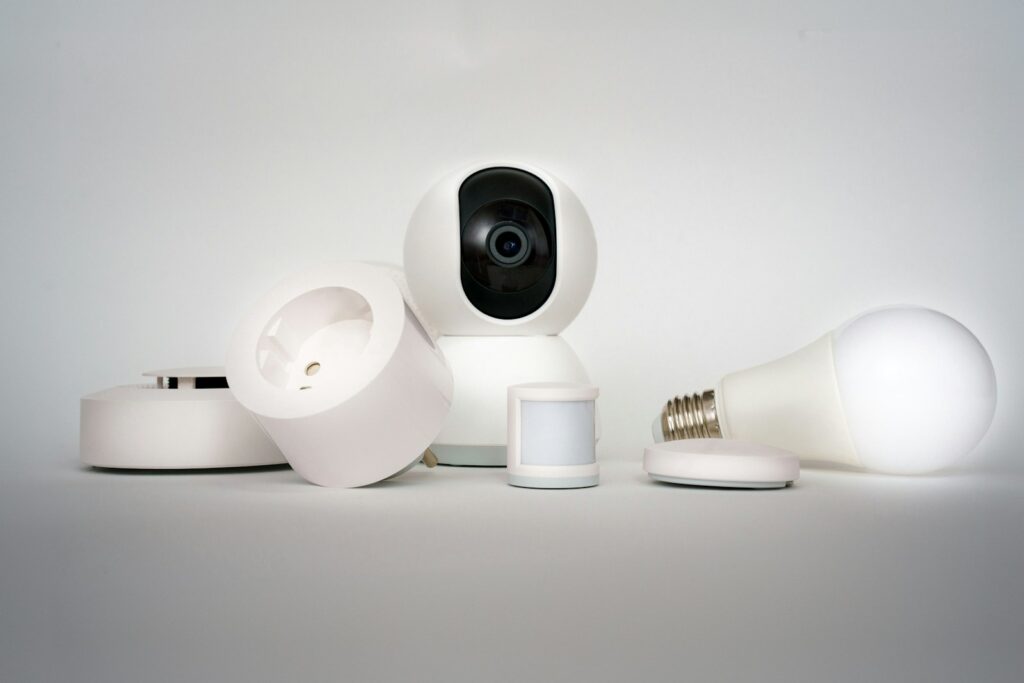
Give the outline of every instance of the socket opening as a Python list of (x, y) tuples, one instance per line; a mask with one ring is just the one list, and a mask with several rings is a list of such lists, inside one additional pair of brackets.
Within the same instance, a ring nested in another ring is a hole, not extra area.
[(271, 319), (260, 336), (257, 344), (258, 366), (264, 379), (282, 389), (305, 390), (334, 377), (343, 376), (346, 370), (357, 364), (370, 339), (374, 320), (372, 310), (364, 297), (354, 290), (341, 287), (326, 287), (304, 293), (283, 306)]

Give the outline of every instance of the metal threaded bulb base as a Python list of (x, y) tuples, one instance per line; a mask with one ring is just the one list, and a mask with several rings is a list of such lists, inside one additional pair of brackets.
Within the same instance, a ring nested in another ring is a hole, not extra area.
[(676, 397), (668, 401), (661, 413), (661, 426), (663, 438), (668, 441), (697, 438), (722, 438), (722, 433), (717, 414), (714, 390), (708, 390), (701, 393)]

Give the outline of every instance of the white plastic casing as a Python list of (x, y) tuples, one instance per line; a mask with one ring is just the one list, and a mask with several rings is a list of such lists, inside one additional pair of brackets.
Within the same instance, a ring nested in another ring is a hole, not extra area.
[(599, 469), (596, 460), (596, 401), (599, 389), (587, 385), (545, 382), (508, 387), (507, 398), (508, 431), (507, 460), (509, 483), (514, 486), (533, 488), (579, 488), (598, 485)]
[[(579, 199), (566, 185), (543, 170), (520, 163), (495, 162), (476, 165), (445, 177), (427, 192), (413, 213), (405, 238), (404, 265), (410, 289), (422, 313), (442, 335), (554, 335), (565, 329), (577, 315), (588, 298), (596, 274), (597, 246), (591, 222)], [(474, 173), (489, 168), (514, 168), (533, 174), (547, 185), (553, 195), (555, 214), (556, 273), (554, 288), (549, 298), (538, 310), (523, 318), (506, 320), (490, 317), (477, 310), (464, 294), (461, 279), (461, 225), (459, 211), (459, 190), (465, 180)]]
[(757, 442), (792, 451), (806, 457), (854, 466), (860, 465), (848, 430), (834, 370), (832, 334), (828, 334), (809, 345), (776, 361), (743, 371), (726, 375), (716, 389), (716, 408), (723, 437), (745, 441)]
[(795, 454), (763, 444), (729, 439), (704, 438), (675, 441), (653, 445), (645, 449), (643, 465), (650, 478), (669, 483), (717, 487), (764, 489), (783, 487), (799, 478), (799, 460)]
[(716, 404), (723, 437), (757, 441), (793, 451), (810, 460), (834, 462), (889, 473), (912, 474), (930, 472), (950, 466), (976, 446), (989, 427), (997, 404), (995, 372), (985, 349), (969, 330), (948, 316), (926, 308), (903, 306), (868, 311), (801, 350), (770, 363), (724, 377), (716, 391)]
[[(139, 469), (203, 469), (269, 465), (285, 463), (285, 457), (249, 412), (242, 407), (227, 388), (195, 388), (197, 378), (225, 377), (223, 368), (205, 367), (161, 370), (143, 373), (156, 379), (154, 383), (114, 387), (81, 398), (80, 457), (84, 464), (97, 467)], [(177, 388), (170, 388), (169, 377), (176, 380)]]
[(504, 466), (506, 462), (507, 413), (507, 389), (511, 385), (540, 382), (587, 384), (589, 379), (583, 365), (567, 342), (559, 336), (498, 337), (441, 337), (438, 343), (449, 362), (458, 385), (449, 415), (431, 448), (441, 463), (455, 465)]
[(323, 486), (350, 487), (368, 485), (399, 473), (416, 463), (437, 433), (449, 409), (452, 395), (452, 376), (444, 357), (406, 302), (392, 270), (362, 263), (344, 263), (319, 267), (287, 279), (260, 300), (236, 329), (227, 355), (227, 379), (238, 400), (256, 415), (296, 471), (309, 481)]

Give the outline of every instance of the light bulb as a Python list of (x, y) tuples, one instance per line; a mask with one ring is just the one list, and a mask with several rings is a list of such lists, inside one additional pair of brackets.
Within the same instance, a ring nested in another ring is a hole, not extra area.
[(960, 323), (942, 313), (922, 307), (901, 306), (872, 310), (853, 319), (809, 345), (776, 361), (725, 376), (714, 390), (670, 400), (652, 426), (656, 440), (719, 437), (748, 440), (790, 450), (805, 460), (831, 462), (875, 471), (900, 474), (920, 474), (949, 467), (975, 447), (991, 424), (996, 404), (996, 380), (991, 360), (979, 340)]

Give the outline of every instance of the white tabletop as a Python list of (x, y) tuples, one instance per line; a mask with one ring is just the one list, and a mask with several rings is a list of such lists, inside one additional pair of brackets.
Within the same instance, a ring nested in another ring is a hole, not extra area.
[(592, 489), (561, 491), (524, 490), (505, 486), (503, 469), (417, 468), (396, 480), (360, 490), (330, 490), (308, 485), (288, 468), (222, 473), (120, 473), (82, 469), (70, 462), (62, 469), (12, 472), (0, 486), (0, 681), (281, 681), (441, 680), (445, 681), (826, 680), (1018, 681), (1024, 671), (1024, 551), (1022, 479), (971, 474), (913, 479), (805, 469), (797, 486), (779, 491), (744, 491), (686, 488), (650, 482), (636, 460), (603, 462), (602, 485)]

